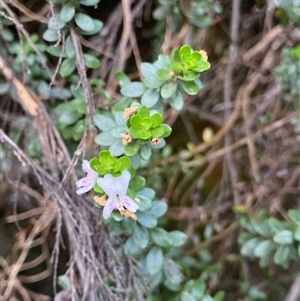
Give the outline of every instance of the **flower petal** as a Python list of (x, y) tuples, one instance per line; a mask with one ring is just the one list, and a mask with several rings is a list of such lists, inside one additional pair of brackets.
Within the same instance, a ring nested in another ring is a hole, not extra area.
[(115, 185), (115, 178), (110, 175), (111, 174), (106, 174), (103, 178), (99, 178), (97, 179), (97, 183), (109, 197), (114, 196), (116, 196)]
[(138, 208), (139, 207), (137, 203), (132, 200), (129, 196), (125, 195), (123, 195), (122, 198), (122, 203), (124, 207), (128, 210), (132, 212), (136, 212)]
[(84, 186), (80, 188), (75, 192), (80, 195), (89, 191), (93, 188), (94, 184), (94, 183), (89, 184), (91, 185)]
[(121, 195), (126, 195), (126, 194), (128, 187), (130, 179), (130, 173), (126, 170), (127, 171), (123, 171), (121, 176), (117, 178), (116, 177), (114, 183), (115, 187), (114, 190), (116, 194)]
[(105, 219), (109, 218), (109, 217), (111, 214), (115, 206), (115, 202), (113, 198), (109, 198), (106, 202), (106, 203), (103, 210), (103, 216)]
[(90, 166), (90, 162), (87, 160), (83, 160), (82, 167), (83, 170), (87, 173), (94, 178), (94, 177), (98, 175), (96, 171), (92, 170)]
[(76, 184), (77, 188), (79, 188), (83, 186), (86, 186), (91, 184), (91, 179), (87, 177), (83, 177), (85, 178), (82, 178), (77, 181), (76, 180)]

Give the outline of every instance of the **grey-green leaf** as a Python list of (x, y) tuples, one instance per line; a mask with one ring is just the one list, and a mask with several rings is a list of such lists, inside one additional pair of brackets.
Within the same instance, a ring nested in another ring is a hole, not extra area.
[(182, 94), (180, 91), (176, 91), (174, 95), (171, 98), (170, 96), (169, 102), (170, 104), (173, 109), (179, 111), (183, 108), (184, 102)]
[(187, 235), (184, 233), (180, 231), (175, 230), (170, 232), (169, 231), (169, 235), (172, 240), (172, 245), (176, 247), (178, 247), (182, 245), (186, 242), (187, 238)]
[(56, 30), (48, 29), (43, 33), (43, 39), (49, 42), (53, 42), (58, 40), (58, 35)]
[(160, 94), (159, 89), (148, 89), (143, 95), (141, 99), (141, 103), (147, 107), (150, 108), (156, 104), (160, 97)]
[(166, 203), (161, 201), (153, 201), (152, 203), (152, 207), (150, 211), (148, 212), (158, 218), (162, 216), (166, 213), (168, 207)]
[(88, 6), (93, 6), (97, 5), (100, 1), (101, 0), (81, 0), (80, 3), (81, 5)]
[(75, 63), (75, 59), (73, 58), (66, 58), (62, 63), (59, 71), (60, 75), (64, 78), (72, 74), (76, 67)]
[(144, 248), (148, 245), (149, 241), (149, 236), (150, 238), (147, 228), (143, 227), (139, 225), (136, 225), (133, 231), (132, 237), (134, 241), (137, 245), (143, 249)]
[(94, 118), (93, 118), (96, 125), (101, 131), (108, 131), (110, 130), (117, 125), (115, 121), (112, 119), (104, 115), (98, 114), (94, 115)]
[(145, 212), (137, 212), (137, 219), (140, 224), (147, 228), (154, 228), (157, 224), (157, 218), (154, 216)]
[(293, 233), (291, 231), (287, 230), (283, 230), (275, 234), (275, 236), (273, 238), (274, 242), (281, 245), (285, 245), (292, 244), (293, 242)]
[(128, 97), (138, 97), (142, 96), (145, 91), (145, 88), (143, 84), (139, 82), (132, 82), (127, 85), (121, 88), (121, 94)]
[(163, 263), (163, 254), (161, 249), (157, 247), (152, 247), (148, 253), (146, 257), (146, 266), (148, 271), (150, 275), (153, 275), (157, 273), (161, 270)]
[(164, 98), (171, 98), (169, 97), (173, 96), (177, 89), (177, 81), (171, 81), (166, 83), (162, 86), (161, 91), (161, 96)]
[(77, 13), (75, 16), (75, 22), (78, 27), (83, 30), (87, 32), (92, 31), (96, 28), (95, 27), (94, 20), (89, 16), (85, 14), (81, 13)]
[(104, 132), (99, 134), (95, 137), (95, 140), (96, 144), (103, 146), (109, 146), (113, 144), (113, 143), (118, 139), (114, 137), (108, 132)]
[(71, 4), (73, 3), (66, 3), (62, 8), (60, 13), (60, 17), (62, 21), (66, 23), (70, 21), (71, 21), (75, 14), (75, 7)]
[(99, 59), (92, 55), (88, 54), (83, 54), (83, 58), (84, 60), (85, 66), (91, 69), (95, 69), (99, 68), (101, 64)]

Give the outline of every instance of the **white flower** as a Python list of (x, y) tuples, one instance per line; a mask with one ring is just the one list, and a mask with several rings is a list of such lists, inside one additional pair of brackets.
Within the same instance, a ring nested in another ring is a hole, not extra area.
[(87, 192), (91, 190), (96, 182), (98, 178), (98, 173), (90, 168), (90, 164), (89, 161), (85, 160), (84, 160), (82, 164), (82, 168), (87, 174), (87, 176), (78, 180), (76, 183), (77, 188), (80, 188), (75, 192), (80, 195)]
[(138, 208), (138, 204), (133, 201), (128, 195), (126, 195), (130, 179), (130, 173), (127, 171), (123, 171), (121, 177), (115, 178), (109, 174), (105, 175), (103, 178), (98, 178), (97, 183), (103, 190), (108, 197), (103, 212), (103, 216), (106, 220), (110, 216), (113, 210), (116, 209), (122, 212), (126, 209), (130, 212), (136, 212)]

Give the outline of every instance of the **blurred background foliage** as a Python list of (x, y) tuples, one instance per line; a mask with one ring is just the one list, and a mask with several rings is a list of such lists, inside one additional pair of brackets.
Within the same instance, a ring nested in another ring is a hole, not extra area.
[[(201, 90), (186, 96), (177, 105), (184, 108), (181, 112), (173, 111), (174, 103), (165, 101), (159, 104), (165, 108), (164, 123), (172, 126), (172, 133), (162, 150), (153, 152), (151, 159), (142, 161), (140, 172), (149, 186), (155, 190), (158, 198), (168, 204), (168, 211), (158, 221), (162, 233), (150, 234), (164, 247), (167, 235), (164, 231), (182, 230), (188, 238), (186, 244), (164, 249), (166, 255), (160, 275), (138, 281), (133, 268), (130, 283), (135, 293), (127, 294), (126, 300), (169, 301), (273, 300), (296, 301), (300, 299), (300, 151), (300, 2), (296, 0), (219, 1), (215, 0), (132, 0), (30, 1), (0, 1), (0, 61), (1, 173), (1, 248), (1, 295), (8, 300), (52, 300), (56, 294), (57, 301), (72, 287), (82, 292), (83, 272), (72, 265), (77, 250), (84, 240), (69, 229), (78, 219), (74, 212), (94, 210), (92, 201), (83, 206), (74, 194), (74, 178), (84, 157), (90, 159), (98, 152), (97, 137), (102, 131), (103, 121), (92, 120), (92, 116), (102, 116), (107, 108), (117, 112), (131, 103), (132, 91), (127, 96), (122, 87), (129, 83), (147, 78), (142, 69), (142, 62), (153, 63), (159, 54), (172, 55), (173, 50), (187, 43), (194, 49), (205, 49), (212, 67), (201, 76)], [(106, 282), (108, 289), (114, 292), (115, 299), (105, 290), (95, 292), (100, 300), (124, 300), (115, 288), (124, 284), (121, 276)], [(60, 203), (58, 195), (39, 180), (46, 173), (56, 179), (55, 190), (62, 187), (70, 194), (70, 200)], [(121, 238), (107, 236), (114, 244), (117, 259), (127, 238), (122, 228), (110, 226), (111, 232)], [(21, 98), (29, 93), (28, 98), (42, 105), (42, 116), (39, 120)], [(84, 222), (91, 233), (103, 225), (94, 217), (90, 219), (85, 216)], [(96, 233), (90, 253), (91, 262), (99, 260)], [(133, 257), (136, 251), (127, 239), (124, 252)], [(157, 259), (157, 249), (151, 249), (148, 266)], [(103, 269), (109, 274), (113, 269), (103, 257)], [(86, 279), (96, 279), (96, 267)], [(17, 273), (11, 267), (23, 260)], [(149, 240), (149, 232), (135, 234)], [(48, 222), (44, 225), (41, 219), (46, 213)], [(56, 277), (68, 272), (69, 278), (61, 275), (58, 285)], [(234, 26), (238, 27), (237, 35), (232, 35)], [(74, 219), (62, 212), (73, 212)], [(29, 165), (23, 154), (32, 159)], [(30, 244), (24, 246), (23, 241), (30, 239)], [(149, 96), (144, 102), (152, 102)]]

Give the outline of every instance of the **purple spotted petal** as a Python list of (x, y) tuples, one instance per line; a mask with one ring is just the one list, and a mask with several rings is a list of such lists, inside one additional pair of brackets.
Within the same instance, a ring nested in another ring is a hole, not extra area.
[[(79, 195), (80, 195), (89, 191), (93, 188), (94, 184), (95, 183), (90, 183), (89, 185), (85, 186), (84, 186), (80, 188), (75, 192)], [(78, 180), (76, 183), (77, 185)], [(78, 185), (77, 187), (79, 187)]]
[(121, 176), (117, 178), (115, 178), (114, 185), (115, 183), (114, 191), (116, 194), (121, 195), (126, 195), (126, 194), (128, 187), (130, 179), (130, 173), (127, 171), (123, 171)]
[(97, 180), (97, 184), (102, 188), (106, 195), (110, 196), (108, 197), (114, 196), (116, 195), (115, 188), (115, 179), (116, 178), (112, 177), (109, 173), (102, 178), (98, 178)]
[(104, 207), (103, 213), (103, 217), (106, 219), (109, 218), (115, 206), (115, 202), (113, 198), (108, 198)]
[(82, 167), (82, 169), (92, 177), (94, 178), (98, 176), (97, 172), (93, 170), (90, 168), (90, 164), (88, 160), (83, 160)]
[(76, 184), (77, 188), (81, 188), (79, 187), (90, 185), (92, 183), (91, 178), (87, 177), (83, 177), (85, 178), (82, 178), (77, 181), (76, 180)]
[(123, 196), (122, 197), (122, 203), (124, 207), (128, 210), (132, 212), (136, 212), (138, 208), (139, 207), (137, 203), (132, 200), (129, 196), (125, 195)]

